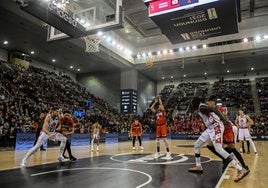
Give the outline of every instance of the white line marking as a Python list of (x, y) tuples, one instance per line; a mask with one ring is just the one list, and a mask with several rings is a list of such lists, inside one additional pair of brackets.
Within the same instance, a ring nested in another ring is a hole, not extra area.
[(224, 179), (228, 179), (231, 177), (228, 175), (226, 175), (228, 169), (230, 165), (231, 164), (229, 164), (222, 175), (215, 187), (216, 188), (220, 188), (221, 185)]
[(131, 169), (119, 168), (111, 168), (101, 167), (97, 167), (95, 168), (79, 168), (65, 169), (50, 171), (40, 173), (32, 174), (31, 175), (32, 177), (37, 176), (43, 175), (46, 174), (61, 172), (65, 171), (69, 171), (86, 170), (116, 170), (129, 171), (139, 173), (144, 175), (148, 177), (148, 180), (144, 183), (136, 187), (136, 188), (140, 188), (148, 184), (152, 181), (152, 177), (148, 174), (144, 172), (136, 170)]

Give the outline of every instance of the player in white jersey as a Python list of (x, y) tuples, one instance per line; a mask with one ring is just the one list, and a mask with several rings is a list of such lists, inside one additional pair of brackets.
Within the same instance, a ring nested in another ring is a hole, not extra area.
[(21, 163), (21, 167), (25, 166), (28, 158), (34, 154), (48, 139), (55, 141), (60, 141), (60, 150), (58, 160), (61, 162), (69, 161), (63, 157), (63, 153), (66, 143), (66, 137), (59, 133), (55, 131), (60, 130), (60, 127), (57, 127), (58, 125), (59, 110), (55, 108), (54, 108), (50, 110), (50, 111), (46, 116), (42, 129), (41, 133), (35, 146), (30, 149), (22, 160)]
[(199, 173), (203, 173), (203, 169), (201, 165), (201, 156), (200, 156), (202, 144), (203, 145), (206, 143), (210, 143), (212, 142), (215, 149), (217, 153), (223, 157), (226, 161), (227, 163), (231, 163), (238, 171), (238, 174), (234, 181), (237, 182), (244, 178), (247, 174), (247, 170), (242, 168), (238, 163), (235, 158), (223, 149), (222, 144), (223, 139), (224, 125), (228, 125), (228, 120), (215, 108), (210, 107), (202, 102), (202, 100), (198, 98), (193, 98), (193, 99), (190, 105), (192, 109), (192, 112), (197, 110), (199, 115), (202, 119), (206, 127), (206, 129), (201, 135), (195, 143), (194, 145), (196, 164), (196, 166), (192, 168), (189, 168), (189, 172)]
[(252, 126), (254, 122), (253, 121), (248, 115), (246, 115), (242, 109), (239, 110), (239, 114), (236, 118), (235, 123), (237, 125), (238, 129), (238, 139), (240, 143), (240, 153), (242, 150), (242, 143), (244, 140), (249, 141), (250, 145), (253, 147), (254, 153), (257, 157), (258, 154), (254, 143), (250, 134), (250, 130), (251, 124)]
[(97, 122), (93, 124), (92, 127), (91, 133), (92, 137), (91, 142), (91, 151), (95, 150), (94, 149), (94, 144), (95, 140), (97, 141), (97, 145), (96, 150), (99, 151), (99, 144), (100, 138), (101, 124), (100, 126), (99, 122)]

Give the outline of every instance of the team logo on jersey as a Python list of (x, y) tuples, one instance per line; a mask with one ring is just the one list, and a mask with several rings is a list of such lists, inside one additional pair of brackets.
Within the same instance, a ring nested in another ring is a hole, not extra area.
[[(177, 154), (175, 153), (171, 154), (171, 158), (166, 157), (166, 154), (164, 153), (158, 155), (147, 153), (138, 153), (140, 154), (132, 153), (123, 153), (125, 154), (120, 154), (112, 156), (111, 159), (111, 160), (119, 162), (129, 163), (150, 164), (195, 164), (195, 159), (194, 155), (186, 154)], [(206, 157), (202, 157), (202, 162), (207, 162), (211, 160), (211, 159)]]

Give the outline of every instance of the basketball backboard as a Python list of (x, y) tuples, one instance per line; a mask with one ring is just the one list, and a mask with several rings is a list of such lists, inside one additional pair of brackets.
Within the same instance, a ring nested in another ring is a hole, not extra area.
[(48, 28), (47, 41), (52, 41), (69, 38), (76, 38), (85, 36), (95, 34), (100, 31), (103, 32), (123, 27), (122, 0), (28, 0), (27, 5), (22, 7), (22, 9), (36, 17), (42, 20), (48, 24)]

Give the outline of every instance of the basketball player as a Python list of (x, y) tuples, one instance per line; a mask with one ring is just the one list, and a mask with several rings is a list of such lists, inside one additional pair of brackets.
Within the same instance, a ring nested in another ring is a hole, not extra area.
[(54, 107), (47, 114), (45, 119), (44, 122), (41, 133), (35, 146), (30, 149), (22, 160), (20, 165), (22, 166), (20, 167), (24, 167), (26, 164), (27, 159), (31, 156), (49, 139), (55, 141), (60, 141), (60, 150), (58, 160), (61, 162), (69, 161), (63, 157), (63, 153), (66, 143), (66, 137), (60, 133), (56, 132), (56, 128), (58, 130), (60, 130), (60, 126), (58, 127), (57, 128), (59, 116), (59, 111), (58, 109)]
[(215, 108), (210, 107), (207, 105), (203, 103), (201, 99), (194, 97), (196, 98), (193, 98), (190, 104), (192, 111), (196, 111), (197, 110), (199, 115), (202, 119), (207, 128), (201, 135), (195, 143), (194, 145), (196, 162), (196, 166), (192, 168), (189, 168), (189, 172), (199, 173), (203, 173), (203, 169), (201, 165), (201, 160), (200, 151), (203, 144), (212, 142), (215, 149), (217, 153), (225, 159), (227, 163), (231, 163), (238, 171), (238, 174), (234, 181), (237, 182), (244, 178), (247, 174), (248, 174), (246, 170), (241, 167), (232, 155), (231, 155), (223, 149), (222, 144), (222, 140), (224, 128), (224, 125), (228, 125), (228, 122), (224, 116)]
[(100, 138), (101, 124), (100, 126), (99, 122), (95, 122), (92, 126), (92, 131), (91, 136), (92, 134), (91, 147), (91, 151), (95, 150), (94, 149), (94, 144), (95, 140), (97, 141), (97, 145), (96, 150), (99, 151), (99, 144)]
[(61, 126), (60, 133), (62, 134), (67, 138), (66, 142), (66, 146), (65, 146), (63, 154), (64, 158), (66, 158), (65, 155), (64, 156), (66, 150), (67, 150), (69, 157), (70, 160), (74, 162), (74, 161), (78, 160), (72, 155), (71, 146), (71, 136), (74, 132), (75, 130), (74, 125), (74, 121), (70, 112), (68, 111), (64, 111), (62, 116), (60, 120), (60, 128)]
[(133, 148), (131, 149), (135, 150), (136, 149), (135, 146), (136, 137), (138, 137), (140, 148), (141, 150), (145, 149), (142, 147), (141, 134), (142, 136), (142, 125), (139, 121), (138, 118), (135, 118), (133, 123), (131, 125), (131, 129), (130, 131), (132, 139), (132, 144)]
[(244, 152), (242, 150), (242, 143), (244, 140), (249, 141), (251, 146), (253, 147), (254, 153), (257, 157), (258, 154), (254, 143), (250, 134), (250, 128), (252, 124), (253, 126), (253, 120), (247, 115), (246, 115), (242, 109), (239, 110), (239, 114), (236, 118), (235, 123), (238, 128), (239, 133), (238, 134), (238, 139), (240, 143), (240, 152)]
[[(207, 101), (207, 105), (210, 107), (216, 108), (218, 110), (224, 115), (228, 122), (228, 125), (224, 127), (223, 138), (223, 148), (229, 153), (233, 153), (238, 160), (242, 166), (247, 172), (245, 173), (249, 173), (250, 171), (248, 167), (243, 159), (241, 155), (236, 149), (235, 145), (237, 136), (237, 128), (229, 119), (227, 115), (227, 108), (223, 107), (220, 105), (215, 105), (215, 99), (214, 97), (210, 97), (209, 101)], [(223, 160), (223, 171), (225, 170), (229, 163), (227, 163), (225, 159), (220, 155), (217, 153), (213, 145), (209, 144), (208, 146), (207, 144), (207, 148)]]
[[(153, 113), (155, 114), (156, 118), (156, 137), (157, 147), (157, 151), (154, 157), (157, 158), (160, 156), (160, 138), (162, 138), (165, 144), (166, 148), (166, 156), (163, 158), (168, 159), (172, 159), (167, 140), (166, 136), (167, 136), (166, 116), (166, 114), (164, 106), (161, 99), (160, 95), (157, 95), (154, 102), (150, 108)], [(154, 108), (157, 103), (159, 103), (159, 105), (158, 109), (156, 109)]]

